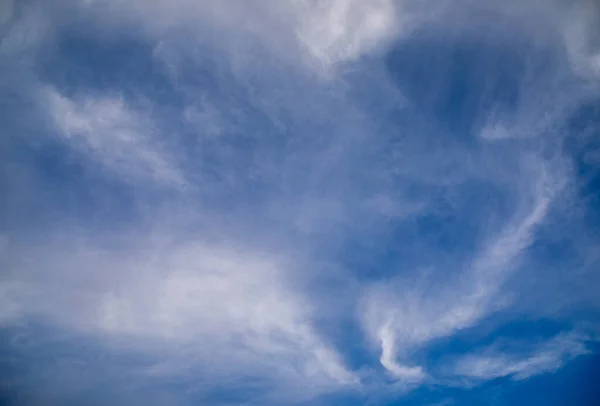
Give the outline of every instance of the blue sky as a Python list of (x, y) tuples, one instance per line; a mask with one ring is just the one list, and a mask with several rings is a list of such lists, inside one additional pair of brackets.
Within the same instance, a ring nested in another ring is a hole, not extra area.
[(595, 1), (355, 0), (53, 0), (8, 0), (0, 4), (0, 401), (1, 405), (426, 405), (597, 405), (600, 370), (600, 40), (600, 9)]

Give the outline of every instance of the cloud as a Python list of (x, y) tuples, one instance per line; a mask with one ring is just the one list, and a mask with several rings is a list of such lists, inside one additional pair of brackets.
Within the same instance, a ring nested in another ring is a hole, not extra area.
[[(503, 323), (526, 316), (553, 318), (557, 306), (568, 329), (587, 318), (552, 300), (562, 295), (575, 296), (558, 286), (568, 273), (576, 287), (590, 282), (596, 259), (596, 235), (589, 217), (573, 219), (575, 209), (594, 214), (594, 208), (579, 195), (579, 164), (570, 121), (597, 96), (593, 71), (595, 18), (590, 5), (531, 2), (421, 2), (382, 0), (199, 1), (123, 0), (60, 1), (52, 6), (36, 0), (14, 6), (2, 29), (1, 61), (0, 117), (9, 128), (1, 141), (0, 191), (12, 197), (0, 217), (2, 269), (0, 273), (0, 325), (8, 336), (25, 334), (54, 358), (65, 336), (101, 347), (109, 374), (136, 388), (176, 386), (187, 401), (221, 405), (235, 395), (248, 403), (289, 404), (331, 393), (375, 397), (383, 393), (404, 393), (419, 386), (509, 377), (522, 379), (556, 369), (585, 352), (582, 336), (564, 332), (537, 345), (525, 337), (508, 351), (479, 342), (481, 328), (502, 343)], [(69, 384), (52, 382), (52, 374), (30, 372), (22, 386), (37, 388), (38, 379), (67, 394)], [(528, 308), (527, 280), (545, 280), (543, 299)], [(67, 382), (77, 376), (82, 387), (96, 387), (102, 378), (64, 370)], [(464, 356), (454, 341), (465, 336), (473, 339), (474, 352)], [(588, 299), (581, 300), (583, 310), (595, 309)]]
[(396, 362), (396, 344), (395, 335), (389, 326), (385, 325), (379, 333), (381, 346), (381, 354), (380, 361), (382, 366), (396, 378), (408, 383), (417, 382), (423, 379), (425, 375), (421, 367), (409, 367), (401, 365)]
[(178, 187), (184, 187), (186, 182), (183, 176), (164, 154), (164, 149), (161, 145), (150, 117), (131, 108), (121, 96), (95, 96), (87, 94), (71, 99), (61, 94), (55, 89), (48, 87), (42, 93), (42, 100), (56, 124), (58, 135), (64, 142), (125, 179), (129, 178), (146, 179), (167, 185)]
[(581, 1), (573, 4), (568, 11), (566, 21), (564, 25), (564, 39), (568, 54), (575, 71), (580, 75), (594, 79), (598, 79), (600, 72), (600, 47), (596, 39), (598, 36), (598, 17), (600, 14), (600, 9), (597, 3), (592, 1)]
[(4, 27), (8, 22), (11, 18), (14, 11), (14, 2), (11, 0), (8, 1), (3, 3), (0, 7), (0, 27)]
[(300, 10), (296, 35), (312, 56), (327, 64), (349, 61), (353, 60), (376, 49), (390, 40), (402, 29), (400, 15), (401, 11), (397, 7), (400, 3), (387, 0), (380, 0), (366, 3), (354, 0), (338, 0), (334, 1), (315, 1), (297, 2)]
[(101, 21), (120, 30), (131, 30), (130, 22), (134, 23), (134, 29), (156, 40), (162, 40), (170, 46), (173, 38), (181, 39), (179, 33), (188, 32), (185, 42), (201, 44), (200, 38), (207, 35), (219, 35), (219, 41), (226, 43), (231, 57), (235, 59), (246, 59), (244, 45), (254, 48), (256, 44), (261, 48), (277, 54), (291, 65), (297, 64), (327, 75), (335, 65), (353, 61), (377, 51), (389, 43), (402, 30), (405, 17), (402, 12), (402, 2), (387, 0), (379, 0), (367, 3), (355, 0), (310, 0), (247, 2), (232, 0), (222, 2), (179, 0), (167, 4), (159, 0), (143, 2), (136, 0), (119, 1), (113, 0), (92, 0), (76, 6), (77, 13), (81, 18)]
[(556, 336), (547, 341), (540, 344), (528, 354), (515, 354), (499, 351), (493, 346), (476, 354), (471, 354), (459, 359), (454, 367), (454, 374), (460, 377), (464, 377), (476, 381), (482, 381), (505, 377), (510, 377), (515, 380), (523, 380), (543, 373), (554, 372), (571, 359), (587, 353), (582, 337), (576, 333), (564, 333)]
[[(28, 248), (28, 260), (22, 258), (8, 264), (9, 269), (20, 270), (21, 274), (16, 276), (5, 275), (3, 283), (3, 321), (7, 324), (15, 320), (39, 318), (81, 333), (102, 337), (118, 345), (135, 346), (159, 357), (160, 362), (147, 371), (152, 374), (180, 374), (199, 365), (214, 365), (212, 372), (204, 371), (204, 384), (208, 389), (233, 376), (266, 379), (291, 390), (299, 385), (311, 392), (357, 383), (357, 378), (344, 365), (336, 351), (318, 336), (311, 323), (312, 307), (287, 285), (288, 264), (267, 253), (256, 253), (232, 244), (218, 245), (191, 240), (183, 244), (165, 243), (164, 233), (159, 242), (138, 238), (117, 250), (70, 241), (69, 247), (45, 247), (37, 253)], [(12, 246), (18, 252), (21, 247)]]
[(399, 379), (406, 379), (423, 373), (419, 367), (405, 368), (396, 363), (395, 359), (406, 359), (411, 352), (425, 345), (431, 340), (451, 335), (457, 331), (469, 327), (499, 308), (499, 295), (503, 283), (514, 270), (517, 262), (532, 242), (535, 229), (546, 217), (553, 198), (562, 188), (561, 182), (546, 172), (543, 165), (535, 177), (535, 184), (531, 185), (533, 195), (522, 209), (498, 232), (487, 238), (479, 251), (458, 274), (455, 281), (447, 281), (443, 287), (428, 287), (427, 283), (415, 284), (403, 279), (375, 287), (365, 298), (363, 319), (368, 333), (381, 342), (381, 364)]

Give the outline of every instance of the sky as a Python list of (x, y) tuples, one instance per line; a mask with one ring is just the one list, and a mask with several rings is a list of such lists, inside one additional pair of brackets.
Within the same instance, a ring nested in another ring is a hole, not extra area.
[(0, 0), (0, 405), (5, 406), (146, 405), (150, 406), (319, 405), (518, 406), (596, 406), (600, 398), (600, 93), (600, 3), (587, 0)]

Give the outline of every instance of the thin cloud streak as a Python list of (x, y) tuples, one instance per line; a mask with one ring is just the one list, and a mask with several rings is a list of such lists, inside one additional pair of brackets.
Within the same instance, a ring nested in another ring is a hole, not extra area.
[(455, 281), (441, 289), (431, 290), (423, 290), (417, 286), (413, 289), (411, 285), (406, 286), (402, 280), (389, 287), (378, 287), (367, 296), (363, 318), (367, 331), (375, 329), (374, 335), (381, 343), (381, 363), (387, 370), (400, 379), (415, 379), (412, 377), (423, 375), (419, 367), (406, 368), (396, 363), (395, 358), (419, 348), (434, 339), (448, 336), (462, 329), (472, 326), (479, 320), (500, 309), (498, 302), (502, 284), (515, 269), (515, 264), (533, 241), (535, 229), (547, 216), (553, 197), (559, 193), (562, 187), (555, 177), (550, 177), (542, 167), (540, 177), (532, 187), (534, 195), (532, 206), (524, 216), (517, 215), (498, 233), (490, 238), (488, 242)]
[(56, 124), (58, 135), (70, 146), (80, 151), (123, 178), (147, 179), (176, 187), (184, 187), (186, 183), (184, 177), (164, 155), (164, 149), (160, 144), (161, 137), (156, 134), (150, 118), (133, 110), (121, 96), (96, 97), (88, 94), (81, 98), (71, 99), (48, 87), (42, 93), (42, 98)]
[(478, 382), (505, 377), (510, 377), (514, 380), (523, 380), (533, 376), (556, 371), (567, 362), (588, 352), (583, 342), (585, 338), (574, 332), (561, 334), (541, 344), (529, 354), (521, 355), (508, 353), (495, 350), (493, 346), (483, 350), (477, 354), (470, 354), (458, 360), (453, 368), (456, 375)]

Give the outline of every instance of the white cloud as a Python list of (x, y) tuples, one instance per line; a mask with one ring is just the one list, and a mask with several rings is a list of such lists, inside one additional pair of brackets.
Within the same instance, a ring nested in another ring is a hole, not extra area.
[(360, 0), (309, 0), (292, 2), (296, 8), (291, 12), (299, 16), (295, 33), (301, 43), (312, 56), (328, 65), (340, 62), (351, 61), (380, 47), (396, 35), (402, 28), (401, 14), (397, 7), (399, 3), (391, 0), (378, 0), (365, 2)]
[(386, 325), (381, 328), (379, 333), (381, 348), (381, 353), (380, 362), (382, 366), (396, 378), (408, 383), (418, 382), (425, 378), (424, 370), (418, 366), (410, 367), (399, 364), (396, 360), (396, 341), (395, 334), (390, 325)]
[(135, 29), (156, 40), (169, 40), (174, 33), (180, 41), (178, 33), (187, 32), (185, 39), (192, 47), (202, 43), (202, 37), (216, 34), (227, 52), (238, 61), (247, 59), (250, 55), (243, 56), (250, 48), (244, 49), (243, 44), (251, 43), (267, 49), (289, 63), (306, 66), (327, 72), (338, 63), (350, 62), (382, 48), (403, 30), (406, 18), (401, 9), (402, 2), (393, 0), (362, 1), (358, 0), (324, 0), (250, 1), (230, 0), (218, 2), (208, 1), (175, 0), (167, 3), (160, 0), (141, 1), (137, 0), (91, 0), (84, 3), (74, 3), (73, 7), (83, 16), (120, 29), (132, 29), (131, 22), (135, 23)]
[(488, 380), (509, 376), (515, 380), (523, 380), (535, 375), (555, 371), (568, 361), (587, 352), (582, 337), (576, 333), (560, 334), (541, 344), (528, 354), (517, 354), (499, 351), (493, 346), (478, 353), (465, 356), (457, 361), (453, 368), (453, 374), (460, 377), (465, 377), (475, 381)]
[(187, 182), (174, 164), (170, 162), (150, 117), (144, 112), (136, 110), (129, 106), (122, 96), (95, 96), (87, 94), (70, 98), (61, 94), (55, 89), (48, 87), (42, 92), (42, 100), (56, 124), (58, 134), (67, 144), (125, 179), (152, 180), (167, 185), (181, 187)]
[(258, 378), (282, 388), (304, 388), (308, 394), (342, 386), (359, 384), (357, 378), (344, 365), (336, 351), (318, 336), (312, 325), (312, 307), (286, 283), (290, 265), (275, 256), (265, 253), (255, 253), (231, 244), (209, 244), (199, 241), (190, 241), (184, 244), (160, 243), (142, 238), (129, 239), (118, 251), (71, 240), (68, 247), (45, 247), (39, 251), (29, 247), (27, 259), (19, 256), (9, 266), (10, 272), (3, 276), (0, 300), (4, 304), (1, 321), (6, 325), (37, 316), (69, 330), (102, 338), (125, 348), (134, 346), (162, 362), (148, 371), (154, 373), (184, 374), (195, 368), (205, 368), (204, 379), (206, 385), (219, 384), (219, 380), (236, 379), (244, 376)]
[(536, 228), (545, 218), (553, 199), (563, 186), (562, 182), (547, 171), (542, 164), (533, 177), (532, 198), (521, 197), (525, 206), (497, 232), (488, 237), (481, 250), (458, 275), (455, 280), (444, 278), (443, 286), (429, 287), (404, 278), (377, 286), (368, 293), (365, 299), (362, 317), (367, 333), (381, 345), (381, 365), (400, 379), (411, 379), (422, 374), (420, 367), (408, 367), (398, 364), (398, 360), (409, 363), (411, 352), (425, 345), (431, 340), (451, 335), (455, 332), (471, 326), (497, 308), (502, 285), (515, 268), (516, 263), (530, 245)]
[[(57, 230), (48, 231), (45, 224), (32, 226), (41, 236), (23, 236), (0, 279), (0, 323), (5, 326), (34, 318), (126, 348), (139, 348), (160, 360), (141, 372), (149, 376), (190, 376), (200, 368), (212, 386), (234, 387), (239, 378), (256, 377), (273, 384), (280, 392), (309, 393), (360, 385), (356, 372), (344, 365), (344, 343), (337, 349), (322, 330), (331, 331), (352, 319), (355, 304), (359, 301), (361, 324), (383, 369), (400, 384), (419, 385), (433, 375), (412, 353), (427, 350), (427, 344), (473, 326), (506, 304), (505, 282), (515, 273), (568, 180), (554, 146), (537, 144), (549, 128), (560, 127), (562, 115), (580, 95), (566, 97), (555, 88), (524, 84), (515, 116), (498, 114), (481, 133), (481, 139), (499, 141), (497, 150), (443, 132), (434, 121), (432, 130), (395, 104), (399, 97), (384, 61), (356, 81), (360, 84), (316, 81), (313, 72), (331, 74), (383, 50), (407, 29), (406, 1), (382, 0), (198, 1), (186, 0), (90, 0), (85, 2), (63, 1), (64, 16), (46, 15), (42, 2), (3, 38), (0, 51), (19, 69), (21, 51), (36, 51), (60, 18), (77, 20), (70, 29), (89, 29), (85, 35), (132, 36), (155, 49), (152, 56), (173, 70), (170, 85), (188, 107), (168, 106), (173, 116), (153, 115), (153, 99), (143, 108), (117, 93), (65, 92), (48, 84), (40, 90), (42, 109), (52, 118), (53, 128), (41, 133), (54, 135), (82, 157), (139, 189), (156, 184), (183, 189), (162, 208), (173, 225), (156, 234), (173, 235), (174, 242), (143, 236), (159, 222), (151, 208), (127, 238), (90, 229), (87, 243), (69, 235), (61, 247), (53, 234), (65, 234), (63, 222), (89, 224), (67, 215), (56, 220)], [(475, 249), (462, 252), (455, 262), (433, 257), (436, 250), (419, 253), (432, 269), (423, 277), (394, 258), (386, 275), (370, 275), (371, 268), (352, 258), (370, 255), (385, 266), (382, 253), (394, 244), (410, 246), (413, 237), (429, 243), (427, 229), (397, 240), (394, 232), (438, 209), (438, 201), (453, 216), (467, 210), (479, 236)], [(519, 380), (561, 365), (580, 350), (556, 339), (525, 356), (501, 354), (490, 350), (460, 360), (454, 373), (477, 380), (509, 375)], [(570, 55), (575, 63), (594, 61), (588, 44), (591, 23), (566, 35)], [(193, 80), (214, 68), (216, 101)], [(184, 137), (202, 132), (204, 139), (185, 152), (173, 149)], [(470, 186), (492, 191), (471, 214)], [(457, 34), (444, 28), (448, 2), (442, 2), (444, 11), (429, 27), (439, 35)], [(437, 7), (427, 2), (409, 11), (428, 16)], [(321, 262), (332, 262), (337, 275), (321, 275)], [(305, 291), (324, 281), (336, 281), (316, 293)], [(210, 161), (210, 174), (199, 173), (204, 156)], [(368, 376), (389, 384), (376, 367)], [(564, 21), (560, 18), (554, 29), (561, 34)], [(286, 254), (301, 251), (302, 259)]]

